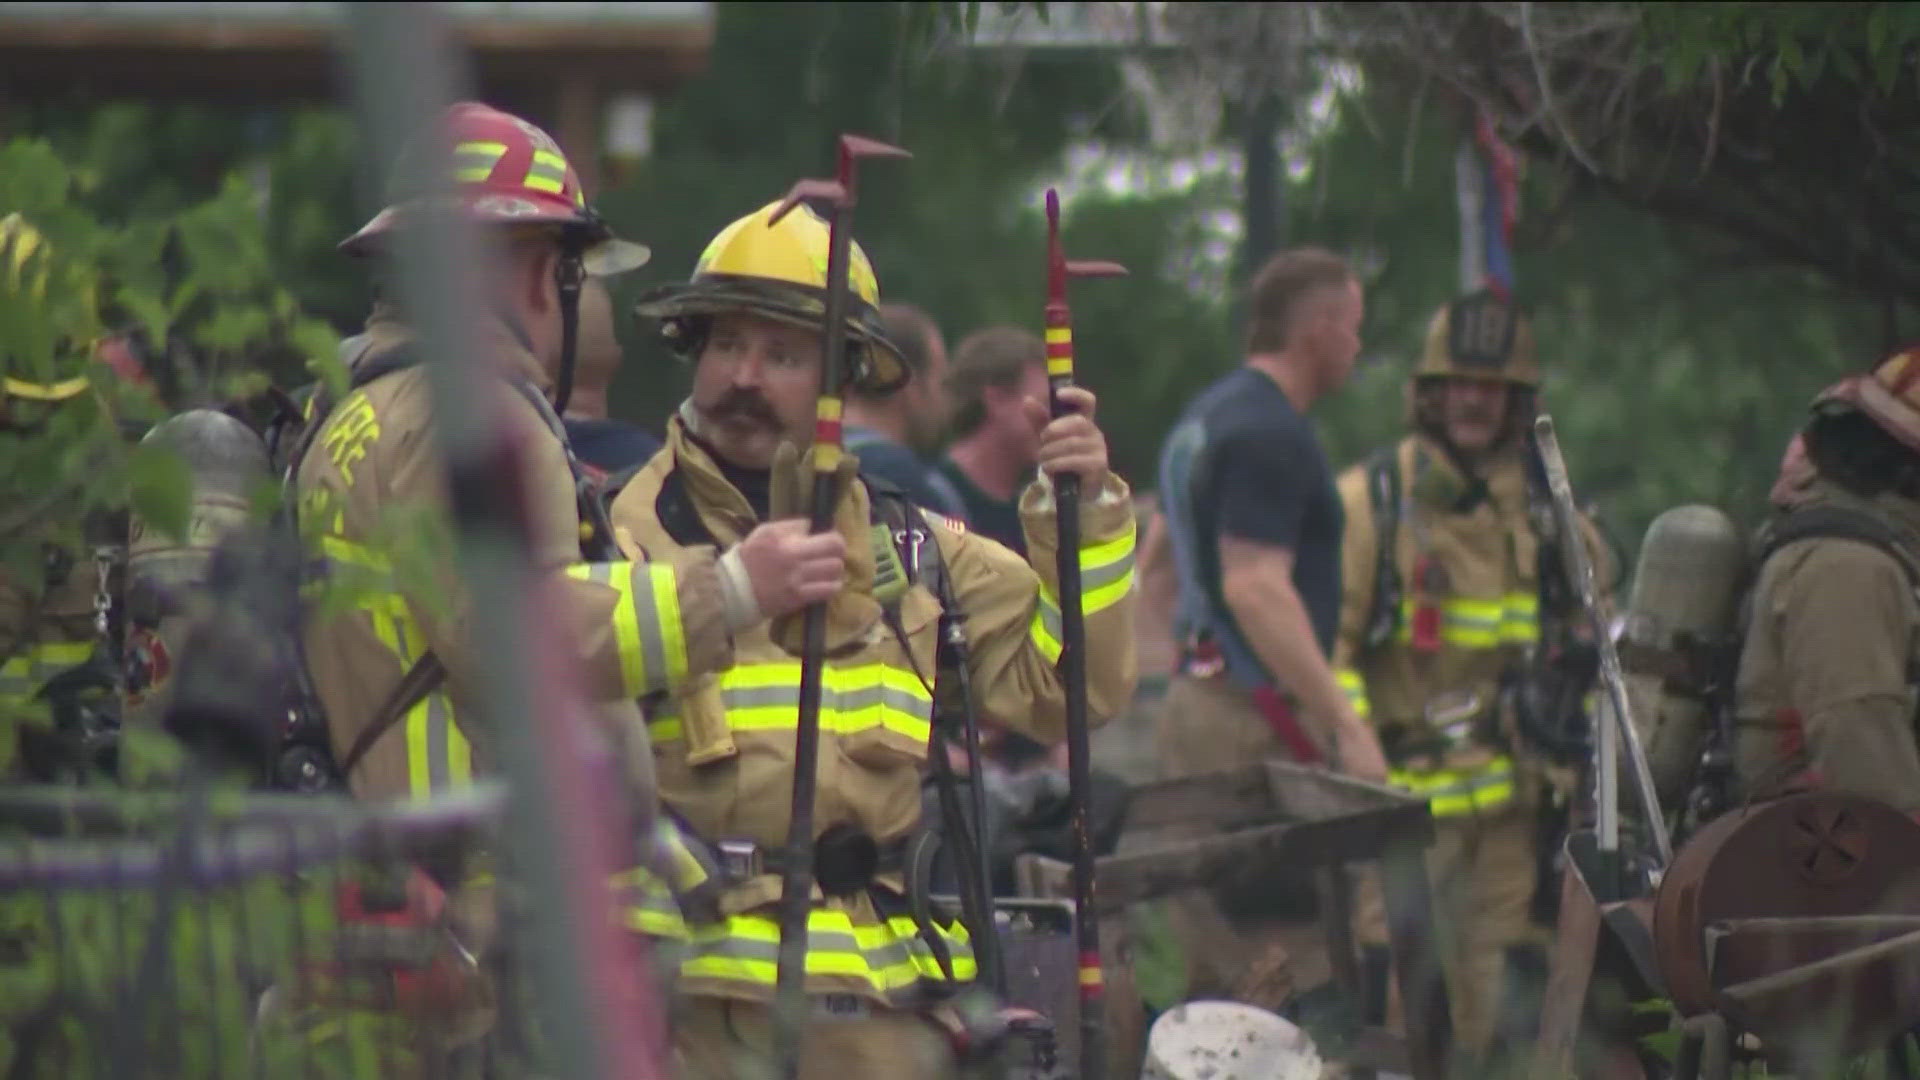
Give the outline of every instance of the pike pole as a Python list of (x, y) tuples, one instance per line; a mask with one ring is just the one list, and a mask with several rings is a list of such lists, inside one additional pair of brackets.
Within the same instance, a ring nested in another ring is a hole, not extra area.
[[(1104, 988), (1097, 918), (1093, 902), (1095, 858), (1088, 820), (1091, 783), (1083, 602), (1080, 562), (1079, 477), (1071, 472), (1053, 476), (1057, 519), (1057, 571), (1062, 628), (1061, 675), (1065, 691), (1069, 778), (1069, 805), (1074, 859), (1072, 876), (1080, 997), (1080, 1065), (1082, 1080), (1105, 1080), (1105, 1049), (1103, 1035)], [(1051, 414), (1056, 420), (1070, 413), (1059, 393), (1073, 384), (1072, 317), (1066, 294), (1069, 277), (1124, 276), (1127, 271), (1117, 263), (1066, 260), (1059, 237), (1059, 198), (1051, 187), (1045, 196), (1048, 231), (1048, 298), (1045, 310), (1045, 338)]]
[(1535, 422), (1535, 440), (1552, 497), (1566, 568), (1574, 583), (1583, 610), (1590, 623), (1600, 661), (1600, 677), (1607, 694), (1608, 715), (1597, 731), (1595, 771), (1598, 849), (1611, 858), (1619, 852), (1618, 759), (1623, 746), (1656, 854), (1662, 869), (1672, 862), (1671, 842), (1647, 758), (1632, 719), (1621, 665), (1612, 635), (1599, 606), (1593, 568), (1578, 521), (1569, 478), (1551, 417), (1542, 413)]
[[(775, 1007), (775, 1047), (783, 1077), (794, 1080), (799, 1072), (801, 1038), (807, 1015), (805, 977), (813, 872), (814, 820), (827, 606), (824, 600), (808, 607), (804, 617), (792, 797), (782, 888)], [(822, 377), (809, 460), (814, 473), (809, 531), (817, 535), (833, 527), (836, 470), (844, 453), (842, 423), (844, 384), (848, 375), (845, 360), (852, 210), (857, 200), (857, 159), (864, 157), (910, 157), (908, 151), (855, 135), (839, 137), (837, 178), (833, 180), (799, 180), (769, 220), (771, 226), (809, 197), (832, 205), (823, 330)]]

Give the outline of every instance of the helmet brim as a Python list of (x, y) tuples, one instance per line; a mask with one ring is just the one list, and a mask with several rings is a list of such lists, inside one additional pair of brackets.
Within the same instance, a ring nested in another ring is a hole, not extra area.
[[(590, 244), (603, 244), (613, 240), (610, 230), (596, 216), (581, 210), (518, 196), (484, 192), (463, 192), (448, 198), (473, 221), (482, 225), (572, 227), (586, 230)], [(386, 237), (410, 226), (425, 208), (422, 199), (387, 206), (360, 229), (339, 243), (338, 249), (350, 255), (365, 257), (378, 254)]]
[(1539, 379), (1503, 371), (1491, 371), (1452, 370), (1448, 371), (1417, 371), (1411, 376), (1415, 385), (1427, 385), (1432, 383), (1456, 379), (1498, 381), (1510, 386), (1531, 390), (1539, 390)]
[(651, 260), (651, 250), (644, 245), (630, 241), (610, 237), (589, 248), (583, 255), (583, 265), (586, 272), (595, 277), (608, 277), (632, 271), (645, 265)]
[[(636, 315), (659, 320), (690, 316), (747, 312), (806, 329), (820, 330), (825, 316), (825, 301), (819, 290), (782, 284), (756, 282), (752, 279), (712, 276), (691, 283), (662, 286), (642, 296), (633, 309)], [(848, 337), (869, 345), (870, 370), (854, 383), (869, 393), (886, 393), (906, 385), (912, 375), (899, 348), (883, 332), (877, 311), (862, 301), (853, 301), (854, 310), (847, 317)]]
[(1920, 412), (1888, 390), (1879, 380), (1869, 376), (1851, 376), (1828, 388), (1815, 400), (1812, 411), (1817, 414), (1829, 410), (1851, 408), (1866, 414), (1874, 423), (1911, 450), (1920, 454)]

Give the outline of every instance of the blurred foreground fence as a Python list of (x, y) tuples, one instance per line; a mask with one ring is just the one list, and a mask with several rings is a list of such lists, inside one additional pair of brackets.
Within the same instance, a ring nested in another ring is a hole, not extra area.
[[(514, 891), (490, 863), (505, 800), (502, 786), (488, 785), (430, 801), (380, 809), (342, 799), (244, 794), (130, 795), (57, 788), (0, 789), (0, 1077), (460, 1077), (536, 1075), (522, 982), (512, 975), (497, 918), (514, 918)], [(465, 882), (450, 901), (448, 883)]]

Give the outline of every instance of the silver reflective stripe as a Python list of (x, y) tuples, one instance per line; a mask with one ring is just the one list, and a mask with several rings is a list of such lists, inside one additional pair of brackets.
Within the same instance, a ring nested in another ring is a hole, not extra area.
[(422, 704), (427, 711), (427, 724), (430, 779), (433, 790), (437, 792), (450, 788), (452, 784), (448, 730), (450, 719), (444, 696), (437, 693), (429, 695)]
[(643, 665), (643, 692), (665, 688), (670, 677), (658, 606), (655, 595), (653, 575), (646, 563), (633, 563), (628, 566), (632, 587), (631, 599), (638, 625)]
[(1135, 562), (1135, 554), (1130, 550), (1125, 556), (1107, 565), (1083, 571), (1082, 578), (1082, 593), (1089, 593), (1119, 581), (1132, 572)]
[[(870, 686), (848, 691), (822, 687), (822, 708), (844, 713), (861, 711), (878, 705), (924, 719), (931, 716), (931, 705), (927, 700), (897, 688), (885, 686)], [(798, 686), (725, 689), (722, 694), (723, 706), (728, 709), (760, 708), (797, 704), (799, 695)]]
[(1063, 633), (1062, 616), (1056, 601), (1050, 596), (1043, 593), (1040, 600), (1039, 615), (1043, 626), (1049, 635), (1056, 641), (1060, 641)]

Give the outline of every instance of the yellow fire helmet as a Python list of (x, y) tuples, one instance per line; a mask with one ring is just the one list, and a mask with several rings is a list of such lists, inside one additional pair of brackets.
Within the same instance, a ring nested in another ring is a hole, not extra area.
[(1428, 325), (1425, 344), (1412, 377), (1417, 381), (1447, 377), (1495, 379), (1536, 390), (1540, 381), (1531, 322), (1511, 301), (1493, 290), (1484, 290), (1457, 299), (1438, 310)]
[[(37, 303), (45, 299), (50, 286), (49, 247), (44, 235), (16, 211), (0, 219), (0, 300), (7, 302)], [(91, 384), (85, 374), (62, 378), (32, 378), (15, 368), (18, 358), (0, 353), (0, 410), (4, 410), (6, 399), (12, 398), (45, 403), (58, 403), (78, 396), (88, 390)]]
[(1920, 346), (1904, 350), (1879, 363), (1872, 371), (1848, 377), (1822, 391), (1812, 404), (1815, 414), (1851, 408), (1861, 411), (1889, 434), (1916, 452), (1920, 452)]
[[(688, 283), (660, 287), (643, 296), (635, 306), (636, 314), (661, 320), (661, 334), (677, 352), (694, 360), (702, 343), (699, 317), (744, 310), (796, 325), (819, 329), (824, 321), (830, 234), (829, 225), (804, 204), (774, 223), (768, 222), (781, 203), (773, 202), (727, 225), (707, 244)], [(850, 246), (847, 332), (851, 349), (849, 382), (870, 393), (883, 393), (903, 386), (911, 375), (897, 347), (884, 334), (879, 314), (880, 292), (872, 265), (857, 241)]]

